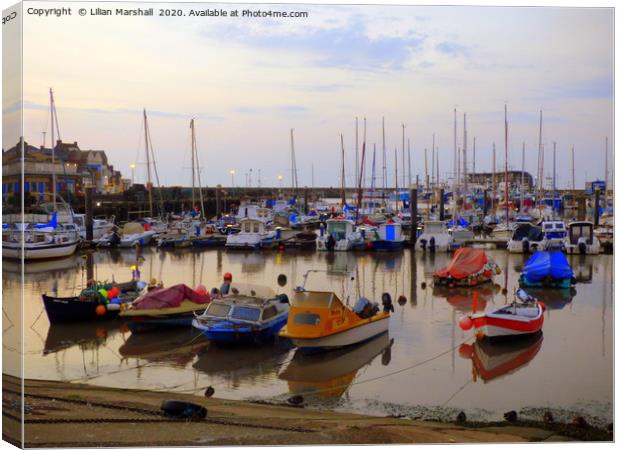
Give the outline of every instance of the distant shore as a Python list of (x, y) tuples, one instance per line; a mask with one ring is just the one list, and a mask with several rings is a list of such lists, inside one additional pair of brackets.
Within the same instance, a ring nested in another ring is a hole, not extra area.
[[(612, 440), (614, 435), (604, 430), (569, 425), (533, 423), (447, 423), (376, 417), (288, 406), (268, 405), (173, 393), (109, 388), (54, 381), (25, 380), (25, 447), (171, 446), (240, 445), (366, 444), (399, 443), (551, 442), (582, 440)], [(19, 379), (3, 374), (3, 438), (17, 445), (20, 439), (19, 426)], [(205, 406), (209, 411), (206, 420), (192, 421), (176, 420), (160, 415), (159, 410), (162, 401), (168, 399), (184, 400)]]

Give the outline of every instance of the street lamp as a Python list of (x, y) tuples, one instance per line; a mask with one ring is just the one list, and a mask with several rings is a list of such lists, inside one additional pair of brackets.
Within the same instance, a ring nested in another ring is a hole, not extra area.
[(232, 168), (229, 172), (231, 176), (231, 182), (233, 188), (234, 186), (234, 180), (235, 170), (233, 169)]
[(279, 187), (282, 187), (282, 183), (283, 177), (282, 175), (278, 175), (277, 178), (279, 182)]
[(132, 186), (134, 183), (134, 172), (137, 164), (133, 163), (131, 165), (130, 163), (131, 172), (131, 176)]

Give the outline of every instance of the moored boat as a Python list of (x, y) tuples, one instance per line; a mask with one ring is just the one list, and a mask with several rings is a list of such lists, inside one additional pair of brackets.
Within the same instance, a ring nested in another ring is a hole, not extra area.
[(445, 267), (437, 271), (433, 275), (433, 280), (435, 284), (440, 285), (442, 284), (450, 287), (459, 286), (474, 286), (492, 280), (494, 274), (501, 272), (498, 266), (492, 261), (487, 258), (486, 254), (483, 250), (467, 247), (457, 249), (449, 264)]
[(492, 310), (488, 312), (475, 312), (469, 315), (462, 317), (459, 321), (459, 326), (465, 331), (475, 327), (475, 335), (477, 339), (490, 338), (505, 338), (529, 335), (540, 332), (542, 328), (544, 320), (544, 305), (521, 289), (516, 292), (516, 296), (519, 300), (515, 299), (512, 303)]
[(528, 253), (543, 249), (544, 243), (544, 236), (541, 229), (528, 223), (522, 223), (517, 225), (507, 245), (507, 248), (510, 253)]
[(569, 222), (568, 227), (567, 237), (565, 238), (564, 247), (568, 254), (595, 255), (600, 254), (600, 243), (594, 232), (594, 226), (592, 222), (585, 221)]
[(316, 248), (320, 251), (348, 251), (353, 249), (356, 245), (365, 243), (360, 232), (355, 231), (355, 222), (340, 216), (336, 218), (327, 220), (325, 230), (321, 229), (321, 234), (316, 240)]
[(374, 240), (370, 240), (370, 249), (376, 251), (395, 251), (403, 249), (405, 241), (405, 238), (402, 232), (402, 225), (392, 220), (388, 220), (387, 222), (380, 224), (378, 230), (374, 232)]
[(519, 280), (520, 286), (531, 287), (562, 288), (569, 288), (575, 281), (573, 272), (563, 252), (557, 251), (550, 252), (546, 251), (538, 251), (531, 256), (524, 266)]
[(219, 299), (214, 299), (209, 305), (206, 310), (194, 318), (192, 325), (211, 341), (227, 344), (241, 344), (262, 343), (272, 341), (286, 323), (290, 306), (287, 295), (281, 294), (268, 298), (236, 294), (232, 294)]
[(453, 239), (447, 229), (445, 221), (426, 221), (424, 224), (424, 229), (422, 234), (417, 238), (416, 249), (424, 251), (428, 250), (430, 252), (444, 252), (449, 250), (453, 241)]
[(363, 297), (358, 300), (352, 309), (348, 304), (349, 293), (346, 302), (342, 302), (334, 292), (324, 291), (311, 291), (305, 289), (305, 283), (310, 272), (317, 271), (308, 271), (304, 276), (304, 285), (296, 288), (292, 298), (292, 303), (287, 323), (280, 333), (281, 336), (291, 339), (294, 345), (302, 351), (312, 352), (343, 347), (363, 342), (387, 331), (389, 327), (390, 312), (393, 308), (390, 295), (385, 292), (382, 297), (383, 308), (381, 312), (378, 303), (374, 303)]

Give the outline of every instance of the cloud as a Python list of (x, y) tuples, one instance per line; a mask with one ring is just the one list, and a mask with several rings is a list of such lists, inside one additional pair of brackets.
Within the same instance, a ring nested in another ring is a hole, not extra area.
[[(110, 108), (110, 109), (76, 107), (68, 107), (64, 106), (57, 109), (60, 111), (69, 111), (96, 114), (116, 114), (139, 115), (143, 113), (142, 109)], [(167, 111), (151, 110), (147, 109), (147, 114), (154, 117), (175, 118), (191, 119), (192, 118), (208, 120), (223, 120), (223, 117), (204, 113), (190, 114), (192, 113), (182, 113), (171, 111)], [(47, 110), (50, 106), (26, 100), (23, 103), (24, 110)], [(9, 110), (18, 109), (21, 105), (17, 102), (4, 110), (5, 114)]]
[(452, 56), (468, 56), (469, 52), (468, 48), (460, 44), (455, 42), (444, 41), (436, 45), (436, 50), (441, 53), (446, 54)]
[(238, 26), (222, 28), (215, 28), (206, 35), (210, 38), (214, 37), (240, 43), (247, 46), (269, 50), (283, 50), (295, 55), (301, 55), (309, 60), (310, 65), (325, 68), (341, 68), (351, 70), (378, 71), (403, 69), (412, 52), (422, 48), (426, 36), (409, 31), (404, 35), (393, 36), (387, 35), (369, 36), (368, 31), (363, 18), (358, 15), (350, 19), (345, 25), (329, 28), (313, 27), (297, 28), (289, 30), (275, 27), (271, 28), (249, 29)]
[(274, 106), (270, 106), (266, 107), (262, 106), (246, 106), (234, 108), (232, 111), (236, 113), (249, 114), (256, 114), (261, 113), (261, 114), (269, 112), (273, 113), (292, 114), (303, 114), (308, 112), (308, 108), (303, 106), (297, 105), (278, 105)]

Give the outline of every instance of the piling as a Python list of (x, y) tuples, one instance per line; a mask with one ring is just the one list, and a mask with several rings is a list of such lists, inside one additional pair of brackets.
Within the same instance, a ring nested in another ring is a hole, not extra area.
[(87, 281), (94, 280), (95, 277), (94, 272), (94, 256), (92, 251), (88, 251), (86, 254), (86, 263)]
[(600, 194), (600, 189), (595, 189), (594, 211), (594, 226), (598, 226), (599, 224), (599, 214)]
[(485, 189), (484, 191), (483, 206), (483, 215), (486, 217), (488, 210), (488, 190)]
[(584, 221), (586, 218), (586, 198), (583, 194), (578, 197), (578, 213), (577, 211), (578, 216), (578, 220)]
[(86, 228), (86, 239), (89, 243), (93, 241), (93, 198), (92, 200), (93, 192), (93, 187), (85, 187), (85, 215), (86, 220), (85, 224)]
[(219, 218), (221, 215), (221, 193), (222, 187), (219, 183), (216, 187), (216, 216)]
[(445, 219), (445, 207), (444, 190), (442, 187), (439, 191), (439, 197), (440, 195), (439, 202), (439, 220), (442, 221)]
[(304, 189), (304, 213), (307, 215), (309, 211), (308, 210), (308, 188), (307, 185)]
[(410, 244), (412, 248), (412, 252), (414, 250), (417, 238), (418, 209), (417, 196), (417, 188), (412, 188), (414, 189), (410, 189), (410, 199), (411, 221), (411, 225)]

